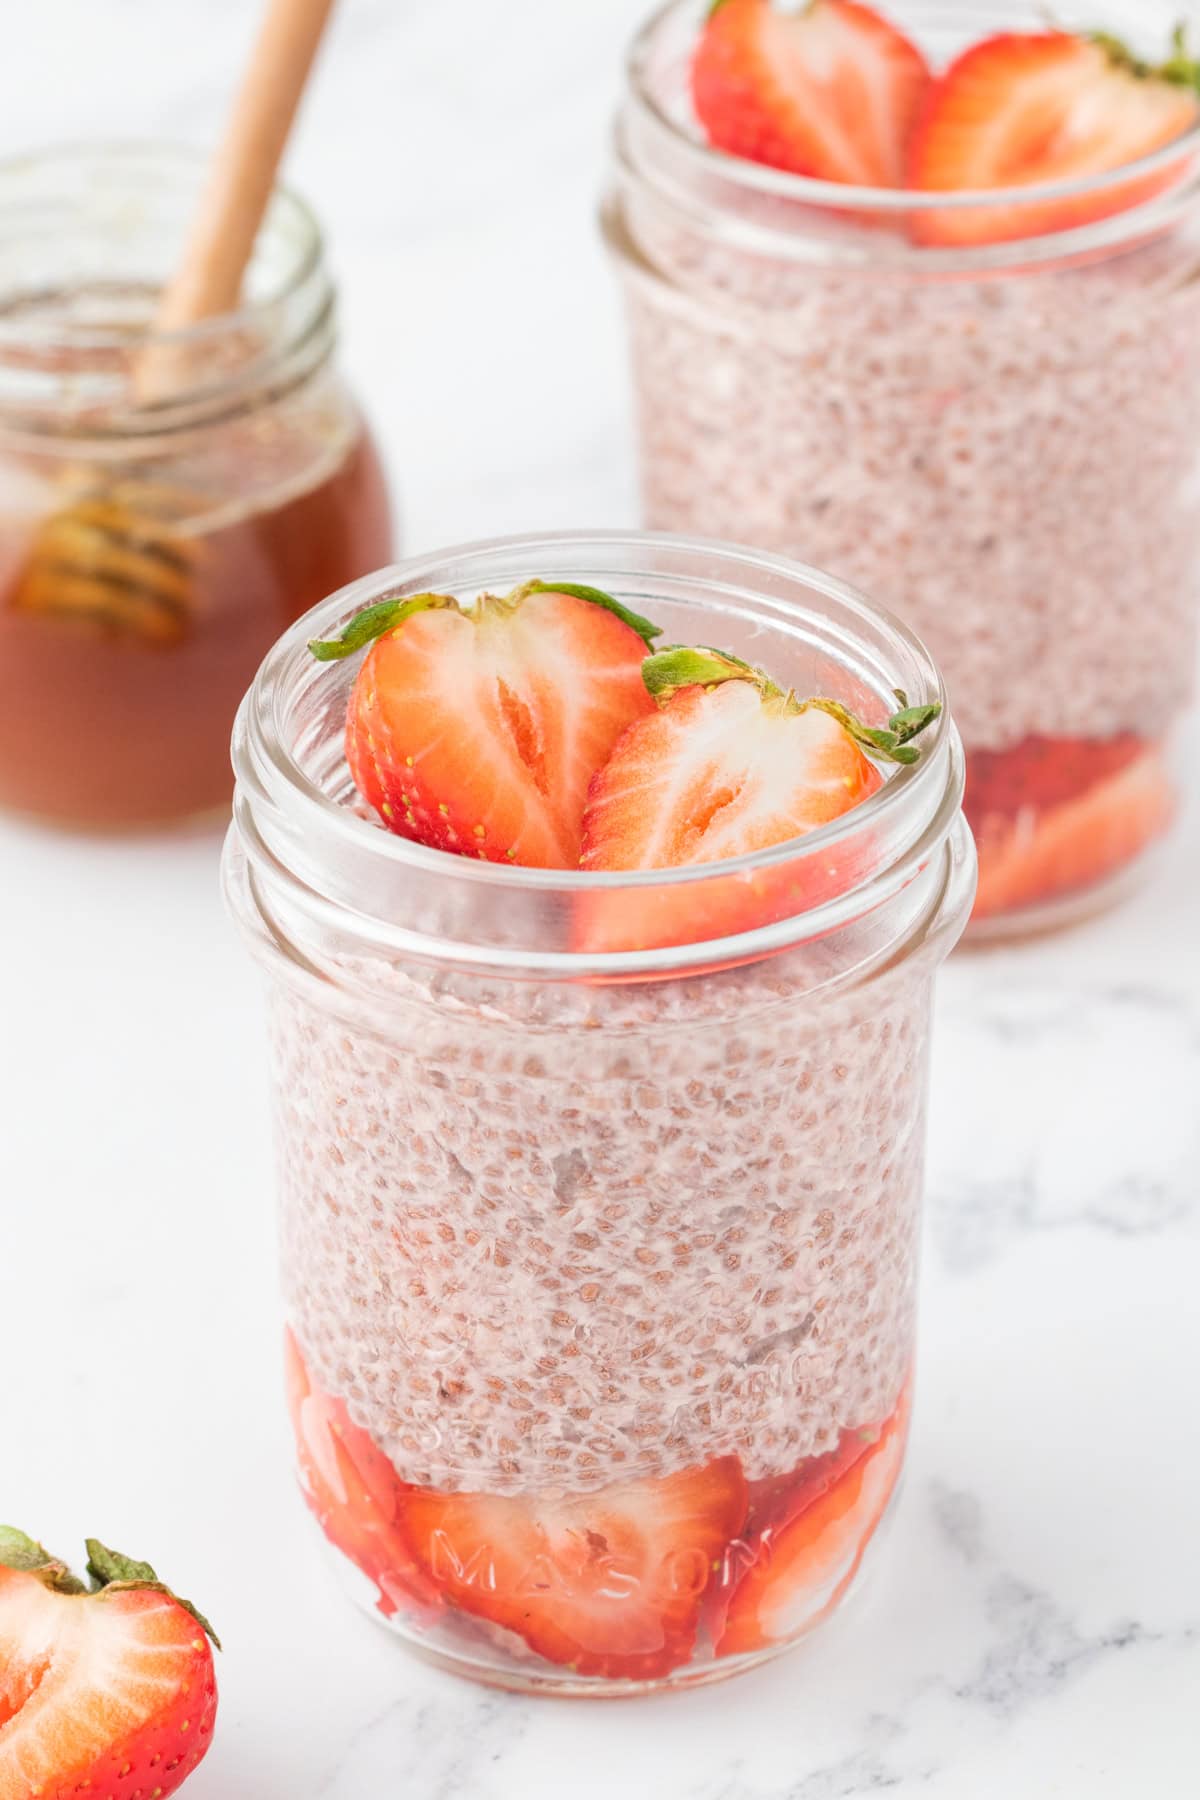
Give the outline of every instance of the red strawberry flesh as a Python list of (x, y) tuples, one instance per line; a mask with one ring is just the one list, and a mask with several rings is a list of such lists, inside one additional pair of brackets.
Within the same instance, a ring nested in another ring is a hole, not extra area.
[(658, 712), (629, 728), (592, 784), (585, 814), (581, 866), (586, 870), (654, 870), (727, 860), (786, 841), (837, 818), (881, 786), (880, 773), (836, 721), (821, 711), (790, 712), (783, 700), (765, 700), (753, 684), (733, 679), (713, 689), (697, 685), (680, 688)]
[(692, 91), (697, 114), (712, 145), (733, 155), (814, 178), (869, 187), (896, 187), (903, 179), (906, 140), (930, 75), (921, 52), (879, 12), (854, 0), (817, 0), (799, 11), (786, 11), (767, 0), (724, 0), (710, 14), (692, 61)]
[(327, 1538), (377, 1587), (379, 1610), (389, 1617), (398, 1611), (428, 1611), (440, 1605), (438, 1594), (414, 1561), (399, 1521), (410, 1489), (397, 1476), (389, 1460), (364, 1430), (351, 1421), (345, 1403), (314, 1388), (295, 1336), (288, 1330), (285, 1336), (285, 1364), (288, 1404), (294, 1433), (302, 1493)]
[(852, 1442), (846, 1449), (844, 1466), (830, 1465), (828, 1480), (817, 1474), (811, 1489), (761, 1527), (757, 1540), (748, 1544), (749, 1562), (714, 1627), (717, 1656), (750, 1653), (779, 1644), (816, 1624), (837, 1606), (857, 1573), (867, 1546), (891, 1500), (903, 1460), (909, 1416), (909, 1394), (906, 1388), (892, 1416), (860, 1451)]
[[(802, 838), (861, 804), (880, 788), (883, 778), (866, 753), (909, 763), (919, 755), (908, 741), (937, 717), (938, 707), (904, 708), (884, 728), (868, 729), (832, 700), (797, 701), (747, 665), (713, 652), (674, 648), (647, 659), (646, 681), (660, 697), (659, 711), (629, 727), (592, 783), (583, 822), (582, 868), (589, 872), (670, 869), (718, 864)], [(580, 898), (575, 947), (590, 954), (647, 949), (729, 938), (813, 908), (847, 890), (866, 872), (862, 845), (748, 870), (714, 874), (711, 880), (598, 892)]]
[[(354, 685), (347, 721), (346, 752), (352, 776), (361, 795), (395, 834), (452, 853), (537, 867), (572, 868), (578, 861), (582, 812), (589, 780), (627, 724), (653, 709), (639, 673), (652, 629), (595, 589), (551, 590), (533, 582), (504, 599), (484, 595), (468, 612), (443, 595), (398, 604), (401, 616), (372, 641)], [(344, 643), (313, 646), (323, 656), (344, 654)]]
[(607, 1488), (587, 1496), (526, 1495), (506, 1499), (479, 1494), (414, 1493), (405, 1514), (415, 1553), (449, 1602), (466, 1612), (518, 1634), (539, 1656), (584, 1676), (653, 1681), (688, 1661), (696, 1640), (703, 1597), (728, 1541), (741, 1529), (746, 1509), (746, 1484), (735, 1456), (667, 1477)]
[(1131, 732), (1104, 739), (1079, 739), (1033, 734), (1009, 749), (998, 751), (973, 751), (969, 754), (964, 810), (974, 831), (996, 816), (1011, 818), (1025, 810), (1046, 811), (1075, 799), (1136, 761), (1148, 748), (1146, 740)]
[(1132, 761), (1118, 755), (1114, 744), (1111, 765), (1100, 778), (1066, 797), (1052, 798), (1049, 783), (1040, 802), (1028, 801), (1008, 815), (997, 807), (985, 813), (989, 789), (976, 787), (968, 813), (977, 836), (980, 870), (974, 917), (979, 920), (1050, 902), (1097, 887), (1138, 859), (1169, 826), (1176, 810), (1175, 788), (1168, 764), (1156, 746), (1146, 744)]
[[(960, 56), (926, 93), (909, 150), (910, 185), (926, 191), (1001, 190), (1102, 176), (1135, 163), (1192, 132), (1200, 120), (1200, 99), (1193, 86), (1161, 77), (1109, 44), (1055, 31), (1033, 34), (1004, 33), (977, 44)], [(1182, 164), (1170, 163), (1167, 168), (1057, 200), (926, 210), (914, 219), (915, 234), (926, 242), (969, 245), (1012, 240), (1081, 226), (1143, 202), (1178, 178)]]

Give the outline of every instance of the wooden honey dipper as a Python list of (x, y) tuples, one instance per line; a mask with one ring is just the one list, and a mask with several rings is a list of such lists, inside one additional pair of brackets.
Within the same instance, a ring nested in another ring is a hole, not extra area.
[[(155, 337), (139, 357), (132, 377), (138, 406), (152, 407), (169, 400), (182, 379), (183, 346), (160, 338), (236, 308), (245, 272), (274, 186), (277, 170), (334, 0), (268, 0), (267, 12), (192, 225), (178, 269), (163, 292), (154, 320)], [(192, 570), (197, 550), (194, 542), (176, 528), (182, 510), (180, 496), (164, 484), (115, 478), (102, 485), (95, 472), (72, 471), (68, 478), (76, 493), (38, 530), (12, 604), (18, 609), (86, 618), (165, 644), (186, 634), (192, 611)]]

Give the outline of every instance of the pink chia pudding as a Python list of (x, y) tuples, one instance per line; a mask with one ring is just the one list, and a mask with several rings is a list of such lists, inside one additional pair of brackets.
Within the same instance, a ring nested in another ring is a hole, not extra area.
[(579, 940), (580, 906), (604, 886), (571, 870), (507, 867), (410, 843), (367, 819), (350, 786), (341, 740), (354, 669), (313, 665), (304, 645), (386, 595), (475, 591), (534, 568), (604, 589), (684, 641), (718, 642), (871, 717), (885, 719), (896, 688), (936, 713), (939, 679), (916, 639), (836, 582), (771, 557), (636, 535), (525, 540), (471, 548), (346, 589), (280, 641), (244, 705), (233, 747), (239, 788), (225, 865), (229, 902), (269, 975), (289, 1396), (303, 1493), (361, 1596), (424, 1653), (473, 1678), (523, 1688), (599, 1695), (716, 1679), (778, 1652), (819, 1622), (847, 1592), (897, 1484), (910, 1410), (932, 976), (969, 910), (975, 865), (961, 813), (962, 753), (948, 716), (937, 719), (919, 762), (892, 770), (867, 800), (826, 828), (696, 884), (610, 882), (624, 905), (666, 894), (710, 906), (714, 880), (736, 894), (769, 892), (775, 867), (814, 903), (720, 937), (589, 952)]
[[(931, 646), (945, 674), (968, 753), (967, 811), (981, 851), (976, 926), (1011, 930), (1066, 917), (1113, 883), (1165, 830), (1175, 809), (1169, 742), (1194, 693), (1200, 561), (1200, 253), (1195, 149), (1190, 145), (1167, 192), (1092, 225), (1025, 240), (950, 249), (920, 242), (913, 195), (855, 192), (855, 214), (836, 204), (843, 191), (707, 148), (692, 106), (688, 75), (706, 8), (687, 2), (661, 12), (635, 44), (605, 225), (623, 277), (630, 324), (645, 520), (652, 528), (704, 532), (793, 554), (850, 580), (901, 614)], [(923, 0), (896, 0), (882, 10), (922, 45), (934, 68), (987, 30), (1038, 30), (1038, 15), (1019, 5), (970, 6), (954, 14)]]
[(357, 971), (392, 997), (389, 1039), (347, 1032), (344, 1023), (281, 989), (273, 1009), (284, 1295), (314, 1383), (342, 1398), (406, 1483), (505, 1495), (546, 1488), (585, 1493), (619, 1478), (654, 1478), (735, 1454), (750, 1481), (783, 1476), (893, 1413), (911, 1363), (923, 1133), (928, 980), (894, 972), (873, 984), (868, 1001), (801, 1007), (805, 983), (768, 964), (765, 971), (643, 988), (481, 989), (469, 1001), (380, 969)]

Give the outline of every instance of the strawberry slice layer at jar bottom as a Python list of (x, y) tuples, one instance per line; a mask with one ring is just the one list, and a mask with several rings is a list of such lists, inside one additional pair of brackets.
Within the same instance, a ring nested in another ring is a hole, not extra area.
[(386, 1456), (350, 1418), (345, 1403), (315, 1389), (295, 1337), (285, 1338), (287, 1388), (303, 1492), (327, 1539), (377, 1587), (379, 1611), (427, 1627), (435, 1621), (490, 1638), (510, 1655), (527, 1651), (580, 1677), (653, 1683), (691, 1661), (700, 1642), (703, 1655), (727, 1656), (776, 1648), (822, 1620), (841, 1601), (892, 1493), (903, 1457), (909, 1410), (908, 1387), (883, 1427), (844, 1432), (835, 1449), (786, 1474), (748, 1484), (738, 1457), (724, 1456), (665, 1477), (617, 1484), (583, 1495), (535, 1493), (509, 1497), (416, 1488), (401, 1481)]
[(974, 919), (978, 920), (1016, 911), (1096, 886), (1137, 858), (1170, 825), (1175, 809), (1175, 789), (1159, 747), (1150, 745), (1132, 760), (1070, 797), (1045, 805), (1032, 788), (1027, 804), (1015, 810), (991, 810), (983, 793), (973, 797), (968, 786), (967, 814), (978, 844), (980, 872)]
[(870, 1443), (863, 1432), (846, 1433), (837, 1449), (793, 1476), (790, 1491), (780, 1482), (758, 1483), (749, 1498), (752, 1516), (757, 1505), (760, 1527), (756, 1536), (749, 1530), (741, 1550), (752, 1559), (712, 1622), (716, 1656), (747, 1654), (780, 1645), (812, 1628), (834, 1610), (850, 1586), (894, 1490), (904, 1456), (910, 1406), (907, 1388), (893, 1413)]
[(352, 1423), (344, 1402), (316, 1391), (293, 1333), (285, 1333), (285, 1377), (302, 1493), (327, 1538), (378, 1588), (378, 1608), (387, 1616), (402, 1612), (425, 1616), (441, 1607), (440, 1597), (412, 1555), (399, 1522), (409, 1489), (396, 1475), (390, 1463), (366, 1432)]
[(591, 1495), (495, 1497), (477, 1493), (411, 1492), (403, 1513), (415, 1555), (446, 1601), (463, 1612), (515, 1633), (538, 1655), (581, 1676), (655, 1681), (689, 1660), (696, 1640), (705, 1591), (746, 1518), (747, 1487), (737, 1458), (729, 1456), (664, 1478), (605, 1487)]

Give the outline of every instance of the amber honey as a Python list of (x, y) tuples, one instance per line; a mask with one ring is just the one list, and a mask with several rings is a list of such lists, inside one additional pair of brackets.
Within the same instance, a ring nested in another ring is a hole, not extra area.
[(144, 628), (114, 594), (110, 615), (28, 608), (18, 604), (39, 526), (0, 537), (0, 807), (73, 826), (100, 829), (156, 824), (226, 807), (232, 788), (227, 745), (235, 710), (264, 653), (285, 626), (335, 588), (389, 561), (393, 548), (388, 499), (378, 459), (367, 434), (360, 427), (339, 464), (313, 485), (204, 533), (164, 533), (165, 545), (176, 544), (186, 574), (181, 618), (167, 636)]
[(227, 750), (234, 714), (267, 649), (287, 625), (331, 591), (389, 561), (395, 552), (387, 491), (370, 435), (337, 370), (336, 296), (317, 224), (296, 196), (278, 190), (268, 209), (237, 311), (172, 334), (156, 331), (159, 295), (177, 260), (204, 174), (203, 160), (159, 146), (67, 149), (0, 165), (0, 808), (73, 828), (111, 831), (158, 825), (226, 809), (232, 789)]

